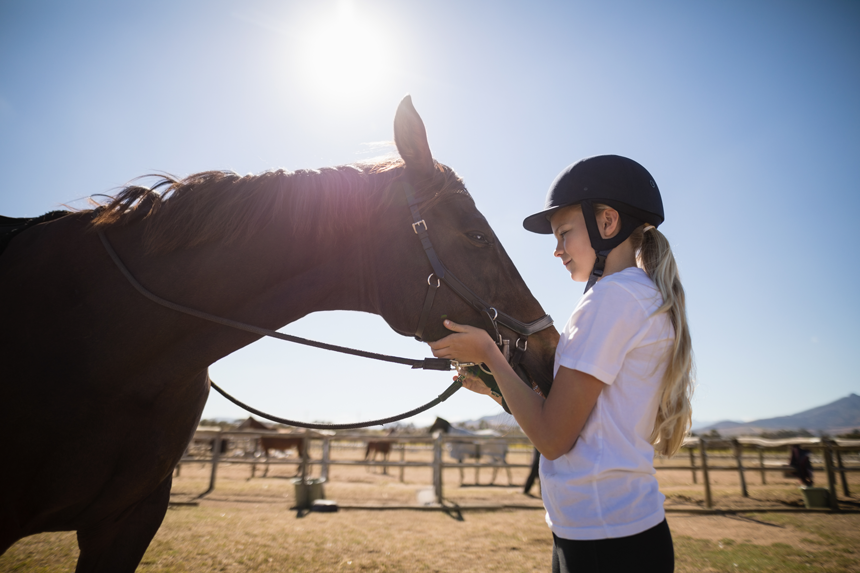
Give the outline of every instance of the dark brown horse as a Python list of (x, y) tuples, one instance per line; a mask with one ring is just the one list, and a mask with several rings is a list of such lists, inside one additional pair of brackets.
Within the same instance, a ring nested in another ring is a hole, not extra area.
[[(365, 461), (376, 461), (377, 454), (381, 454), (382, 461), (387, 463), (393, 444), (391, 440), (368, 440), (366, 446), (366, 450), (364, 458)], [(385, 435), (390, 436), (394, 434), (394, 428), (389, 428), (385, 433)], [(387, 466), (383, 466), (382, 473), (387, 475)], [(369, 471), (373, 467), (368, 467)]]
[[(136, 185), (125, 189), (106, 208), (76, 213), (35, 226), (17, 235), (0, 257), (0, 434), (5, 437), (4, 457), (15, 462), (15, 471), (0, 472), (0, 554), (22, 537), (45, 531), (76, 530), (80, 551), (77, 571), (133, 572), (162, 521), (168, 504), (173, 470), (194, 433), (209, 393), (208, 365), (260, 338), (158, 306), (135, 291), (110, 259), (95, 230), (102, 230), (138, 281), (163, 298), (213, 314), (274, 330), (317, 310), (351, 310), (377, 313), (398, 333), (411, 336), (416, 330), (432, 268), (416, 235), (403, 191), (406, 180), (414, 187), (431, 240), (444, 264), (486, 302), (525, 323), (544, 315), (456, 173), (432, 159), (423, 124), (407, 96), (395, 116), (395, 144), (403, 160), (289, 173), (279, 170), (253, 176), (208, 172), (161, 183), (162, 194)], [(478, 312), (443, 284), (436, 297), (422, 338), (433, 341), (447, 334), (440, 316), (481, 327), (485, 324)], [(524, 376), (548, 390), (558, 333), (551, 327), (531, 336), (521, 363)], [(27, 423), (33, 416), (45, 421), (36, 427)]]
[[(290, 435), (278, 434), (277, 430), (251, 417), (249, 417), (236, 427), (237, 430), (258, 430), (273, 434), (261, 436), (255, 439), (255, 448), (259, 455), (265, 454), (265, 469), (263, 477), (267, 477), (269, 466), (268, 462), (272, 451), (279, 451), (284, 452), (295, 449), (299, 458), (304, 457), (305, 447), (305, 440), (303, 436), (299, 435)], [(255, 477), (256, 471), (256, 463), (252, 468), (252, 477)], [(297, 473), (301, 470), (301, 466), (299, 466)]]

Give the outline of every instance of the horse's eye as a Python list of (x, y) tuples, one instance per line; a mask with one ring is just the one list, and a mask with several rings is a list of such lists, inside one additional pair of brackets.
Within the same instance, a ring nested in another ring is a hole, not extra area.
[(489, 244), (488, 236), (483, 233), (475, 232), (471, 232), (466, 234), (473, 240), (479, 243), (485, 244)]

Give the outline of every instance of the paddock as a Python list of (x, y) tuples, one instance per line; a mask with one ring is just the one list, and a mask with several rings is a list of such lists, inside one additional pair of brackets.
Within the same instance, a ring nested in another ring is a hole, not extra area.
[[(382, 439), (376, 434), (329, 435), (329, 462), (325, 494), (339, 504), (339, 512), (327, 514), (296, 509), (294, 477), (301, 461), (295, 454), (272, 460), (268, 477), (251, 477), (250, 460), (230, 455), (242, 448), (235, 445), (219, 460), (214, 490), (194, 501), (209, 485), (212, 473), (211, 455), (187, 458), (173, 484), (172, 507), (139, 568), (140, 572), (214, 571), (306, 572), (325, 571), (548, 571), (551, 542), (537, 486), (530, 497), (522, 493), (520, 485), (527, 475), (532, 447), (512, 444), (508, 460), (515, 464), (513, 487), (505, 482), (488, 485), (489, 468), (478, 467), (480, 486), (473, 485), (473, 467), (463, 488), (455, 464), (443, 452), (444, 504), (435, 503), (432, 436), (398, 436), (387, 475), (381, 473), (382, 462), (364, 463), (363, 438)], [(696, 483), (686, 450), (671, 460), (656, 459), (655, 466), (676, 548), (676, 572), (681, 573), (749, 571), (860, 571), (860, 493), (860, 472), (846, 471), (850, 496), (845, 496), (838, 481), (839, 511), (804, 509), (797, 481), (784, 476), (781, 466), (788, 460), (787, 446), (761, 451), (766, 472), (758, 471), (759, 451), (753, 447), (741, 451), (748, 497), (742, 495), (734, 451), (723, 442), (706, 441), (712, 508), (706, 509), (702, 469), (695, 440)], [(74, 532), (42, 533), (23, 539), (0, 558), (0, 571), (37, 572), (72, 572), (78, 555)], [(310, 437), (309, 477), (320, 477), (322, 469), (323, 436)], [(813, 449), (816, 485), (824, 483), (824, 459)], [(856, 451), (840, 450), (844, 468), (860, 467)], [(403, 456), (415, 465), (396, 466)]]
[[(445, 444), (462, 441), (462, 436), (439, 435), (384, 435), (365, 433), (325, 433), (309, 432), (302, 434), (307, 442), (306, 459), (295, 455), (260, 461), (239, 448), (224, 455), (185, 456), (174, 481), (173, 498), (176, 503), (189, 503), (217, 492), (224, 495), (255, 490), (251, 483), (259, 465), (269, 464), (270, 476), (287, 483), (285, 495), (290, 499), (293, 479), (323, 479), (327, 496), (342, 505), (385, 508), (390, 506), (443, 508), (450, 502), (486, 508), (541, 507), (538, 497), (487, 494), (491, 490), (515, 493), (521, 489), (531, 467), (532, 446), (526, 437), (471, 437), (479, 448), (482, 442), (504, 440), (508, 445), (508, 463), (494, 463), (486, 459), (462, 464), (451, 458)], [(778, 440), (743, 438), (732, 440), (689, 438), (675, 458), (655, 457), (658, 480), (667, 499), (667, 510), (711, 512), (745, 510), (807, 511), (796, 479), (785, 475), (790, 446), (797, 443), (812, 451), (815, 486), (828, 489), (830, 507), (814, 511), (838, 511), (852, 508), (860, 490), (860, 441), (805, 438)], [(392, 489), (381, 499), (347, 484), (368, 482), (370, 470), (386, 468), (391, 473), (381, 476)], [(393, 445), (389, 461), (363, 459), (367, 441), (387, 441)], [(216, 440), (227, 438), (240, 445), (242, 439), (254, 439), (257, 433), (229, 431), (203, 435)], [(489, 483), (489, 473), (500, 468), (513, 470), (510, 485), (501, 471), (495, 483)], [(466, 469), (466, 478), (461, 481), (460, 470)], [(340, 498), (332, 493), (342, 489)], [(245, 484), (236, 488), (237, 479)]]

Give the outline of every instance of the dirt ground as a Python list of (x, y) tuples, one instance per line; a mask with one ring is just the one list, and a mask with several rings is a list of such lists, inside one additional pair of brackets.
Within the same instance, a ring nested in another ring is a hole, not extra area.
[[(210, 468), (202, 463), (184, 464), (174, 482), (172, 506), (138, 571), (153, 572), (206, 571), (549, 571), (551, 539), (536, 485), (530, 496), (523, 493), (521, 485), (529, 471), (525, 468), (512, 469), (510, 487), (506, 472), (500, 469), (494, 486), (490, 484), (492, 469), (480, 469), (480, 485), (474, 485), (475, 469), (466, 469), (462, 486), (457, 468), (444, 471), (445, 511), (424, 504), (434, 502), (430, 468), (406, 467), (401, 481), (400, 470), (331, 465), (324, 497), (335, 501), (341, 509), (336, 513), (300, 512), (295, 507), (294, 465), (272, 465), (265, 479), (259, 466), (253, 479), (250, 465), (226, 463), (219, 466), (215, 490), (192, 505), (185, 505), (209, 487)], [(852, 497), (843, 497), (841, 483), (838, 491), (844, 513), (785, 513), (804, 505), (797, 484), (778, 473), (768, 473), (766, 486), (755, 471), (747, 475), (749, 498), (741, 497), (737, 472), (711, 472), (713, 506), (723, 510), (762, 508), (770, 511), (719, 515), (689, 513), (704, 510), (704, 489), (700, 477), (695, 485), (690, 470), (658, 470), (676, 550), (676, 571), (860, 571), (860, 473), (849, 474)], [(74, 532), (40, 534), (20, 541), (0, 558), (0, 572), (73, 571), (77, 553)], [(528, 464), (532, 452), (527, 449), (509, 454), (509, 462)], [(408, 452), (407, 461), (429, 461), (429, 451)], [(360, 459), (359, 450), (333, 453), (335, 459)], [(488, 506), (508, 506), (503, 510), (479, 509)], [(319, 476), (320, 466), (312, 466), (311, 476)]]

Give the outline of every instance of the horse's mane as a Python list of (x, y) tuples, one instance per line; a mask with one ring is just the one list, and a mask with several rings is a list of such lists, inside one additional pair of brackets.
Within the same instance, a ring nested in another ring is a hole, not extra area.
[[(217, 241), (224, 243), (240, 242), (271, 223), (277, 215), (294, 233), (327, 233), (367, 217), (391, 204), (402, 192), (400, 186), (391, 186), (395, 181), (403, 179), (406, 171), (401, 159), (290, 172), (280, 169), (243, 177), (231, 171), (206, 171), (178, 179), (163, 174), (153, 187), (127, 185), (106, 204), (94, 209), (93, 228), (107, 228), (143, 221), (146, 226), (144, 239), (147, 250), (161, 252)], [(453, 193), (466, 193), (461, 179), (448, 167), (436, 162), (436, 170), (430, 179), (414, 183), (419, 200), (433, 202)]]

